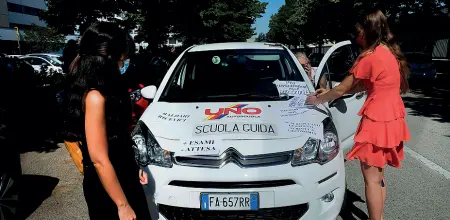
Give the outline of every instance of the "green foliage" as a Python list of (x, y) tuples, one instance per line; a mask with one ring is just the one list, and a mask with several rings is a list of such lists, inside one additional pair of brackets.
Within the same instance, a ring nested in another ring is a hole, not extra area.
[[(174, 33), (176, 37), (184, 39), (186, 44), (232, 41), (244, 41), (255, 34), (252, 25), (264, 12), (267, 4), (256, 0), (195, 0), (189, 1), (181, 0), (77, 0), (47, 0), (48, 10), (40, 15), (50, 26), (56, 28), (60, 33), (69, 34), (74, 32), (76, 24), (80, 24), (80, 32), (84, 31), (88, 26), (99, 18), (104, 18), (111, 22), (115, 22), (128, 29), (139, 27), (139, 42), (143, 39), (148, 42), (151, 49), (158, 49), (167, 39), (169, 33)], [(117, 14), (123, 15), (124, 19), (116, 19)]]
[(52, 52), (60, 50), (63, 46), (65, 41), (65, 36), (59, 33), (54, 29), (45, 27), (41, 27), (33, 24), (32, 26), (24, 30), (25, 36), (24, 36), (26, 44), (31, 48), (31, 52)]
[(261, 33), (260, 33), (255, 40), (257, 42), (268, 42), (268, 39), (267, 34)]
[[(99, 19), (99, 18), (106, 19), (111, 22), (125, 23), (128, 22), (128, 28), (135, 26), (136, 22), (133, 20), (134, 16), (127, 16), (128, 13), (136, 13), (140, 7), (140, 0), (46, 0), (48, 10), (43, 12), (39, 16), (46, 21), (49, 26), (56, 29), (63, 34), (73, 34), (75, 29), (76, 25), (80, 25), (80, 32), (83, 32), (91, 24)], [(115, 15), (120, 15), (124, 14), (125, 21), (117, 18)]]
[(196, 1), (179, 1), (175, 4), (174, 13), (173, 32), (184, 38), (187, 44), (202, 43), (223, 42), (244, 41), (255, 34), (254, 29), (252, 25), (257, 18), (261, 17), (265, 10), (267, 3), (260, 2), (259, 0), (198, 0)]
[(299, 45), (300, 43), (311, 43), (322, 44), (325, 39), (333, 41), (339, 41), (349, 39), (349, 34), (355, 33), (355, 25), (357, 18), (365, 9), (377, 7), (383, 10), (388, 17), (390, 23), (395, 31), (398, 25), (412, 14), (417, 14), (426, 15), (429, 17), (440, 13), (439, 10), (444, 1), (440, 0), (401, 0), (397, 1), (387, 0), (286, 0), (285, 5), (280, 8), (277, 14), (271, 16), (270, 25), (269, 38), (274, 41), (292, 45)]

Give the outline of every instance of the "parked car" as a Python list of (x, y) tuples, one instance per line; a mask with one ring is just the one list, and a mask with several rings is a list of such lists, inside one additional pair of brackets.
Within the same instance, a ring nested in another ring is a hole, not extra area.
[(21, 55), (7, 55), (7, 57), (12, 58), (19, 58), (23, 56)]
[[(19, 188), (19, 184), (18, 184), (21, 174), (20, 156), (18, 149), (12, 147), (11, 145), (7, 144), (7, 136), (3, 130), (6, 130), (6, 126), (0, 122), (0, 220), (16, 219), (17, 215)], [(4, 120), (2, 119), (3, 109), (0, 108), (0, 120)]]
[(36, 72), (41, 72), (42, 68), (47, 68), (47, 71), (54, 71), (57, 73), (63, 73), (62, 68), (62, 62), (55, 58), (48, 57), (42, 56), (31, 56), (27, 55), (20, 58), (21, 59), (27, 62), (32, 65)]
[(410, 68), (410, 74), (409, 76), (411, 80), (433, 80), (437, 78), (437, 73), (434, 64), (433, 65), (432, 55), (430, 54), (423, 53), (405, 52), (404, 54), (407, 60), (409, 68)]
[(45, 53), (34, 53), (30, 54), (27, 54), (27, 56), (36, 56), (46, 58), (51, 58), (59, 60), (61, 63), (62, 61), (62, 56), (61, 54)]
[(17, 215), (19, 187), (18, 183), (21, 176), (21, 168), (17, 137), (19, 133), (17, 129), (22, 123), (23, 118), (21, 114), (25, 111), (24, 103), (16, 97), (29, 96), (27, 88), (16, 91), (14, 95), (11, 95), (11, 88), (16, 84), (21, 83), (25, 80), (20, 86), (29, 87), (28, 81), (28, 77), (33, 75), (33, 68), (16, 59), (4, 57), (0, 59), (0, 220), (18, 219)]
[[(345, 178), (344, 155), (353, 145), (353, 138), (359, 119), (357, 114), (366, 97), (364, 93), (347, 96), (322, 105), (293, 108), (289, 104), (302, 86), (302, 92), (313, 92), (314, 88), (306, 73), (289, 49), (279, 44), (257, 43), (220, 43), (195, 46), (186, 49), (173, 63), (159, 87), (149, 86), (142, 89), (142, 97), (153, 100), (138, 122), (132, 135), (137, 158), (142, 167), (148, 165), (150, 179), (147, 192), (154, 202), (152, 212), (156, 219), (250, 219), (319, 220), (336, 219), (339, 213), (345, 197)], [(337, 44), (329, 49), (318, 66), (319, 71), (324, 74), (337, 73), (329, 63), (330, 59), (353, 58), (350, 40)], [(326, 82), (330, 86), (340, 82)], [(315, 77), (316, 82), (324, 75)], [(343, 71), (342, 76), (348, 75)]]

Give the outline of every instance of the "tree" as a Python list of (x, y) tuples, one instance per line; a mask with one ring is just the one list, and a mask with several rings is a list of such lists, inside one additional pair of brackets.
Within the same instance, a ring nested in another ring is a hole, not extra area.
[(65, 40), (65, 36), (59, 33), (54, 29), (45, 27), (41, 27), (33, 24), (30, 28), (24, 30), (24, 37), (26, 44), (30, 47), (32, 52), (54, 52), (60, 50), (64, 45)]
[(355, 33), (355, 25), (357, 18), (365, 9), (377, 7), (383, 10), (388, 17), (389, 21), (395, 29), (396, 25), (411, 14), (427, 14), (427, 16), (432, 16), (437, 13), (437, 9), (443, 4), (443, 0), (401, 0), (397, 1), (387, 0), (286, 0), (286, 4), (279, 9), (278, 13), (271, 17), (270, 25), (269, 38), (275, 38), (280, 42), (290, 44), (295, 44), (299, 41), (307, 43), (323, 44), (324, 40), (339, 41), (349, 39), (349, 34)]
[(256, 39), (255, 41), (258, 42), (267, 42), (268, 40), (267, 35), (263, 33), (260, 33)]
[(269, 25), (268, 39), (273, 42), (284, 43), (290, 45), (298, 45), (300, 41), (300, 34), (292, 26), (288, 21), (295, 12), (295, 8), (296, 0), (286, 0), (285, 5), (281, 6), (277, 14), (272, 15), (270, 20)]
[(254, 29), (252, 25), (257, 18), (261, 17), (265, 10), (267, 3), (260, 2), (259, 0), (206, 0), (184, 1), (180, 0), (175, 2), (174, 13), (173, 31), (183, 38), (187, 44), (203, 43), (222, 42), (244, 41), (255, 34)]
[(255, 34), (252, 25), (264, 12), (267, 4), (256, 0), (195, 0), (189, 1), (179, 0), (67, 0), (47, 0), (48, 10), (39, 16), (46, 21), (50, 27), (57, 29), (60, 33), (69, 34), (75, 30), (76, 25), (80, 25), (80, 32), (84, 32), (87, 27), (100, 18), (117, 23), (128, 29), (138, 27), (140, 33), (139, 40), (144, 39), (148, 42), (151, 50), (157, 50), (167, 39), (169, 34), (175, 34), (175, 37), (183, 39), (187, 45), (202, 43), (233, 41), (244, 41)]
[[(129, 15), (128, 13), (137, 13), (140, 6), (140, 0), (46, 0), (47, 6), (47, 10), (39, 14), (40, 18), (46, 21), (49, 26), (54, 28), (59, 32), (63, 34), (73, 34), (78, 24), (79, 26), (79, 30), (82, 34), (88, 26), (100, 19), (105, 19), (111, 22), (123, 23), (129, 19), (128, 24), (131, 23), (127, 28), (134, 28), (136, 22), (132, 20), (134, 17)], [(117, 15), (123, 15), (122, 17), (118, 17)]]

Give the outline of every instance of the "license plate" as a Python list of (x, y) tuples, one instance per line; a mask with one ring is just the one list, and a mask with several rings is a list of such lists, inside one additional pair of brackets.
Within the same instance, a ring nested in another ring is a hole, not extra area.
[(259, 193), (201, 193), (200, 199), (201, 205), (201, 210), (259, 210)]

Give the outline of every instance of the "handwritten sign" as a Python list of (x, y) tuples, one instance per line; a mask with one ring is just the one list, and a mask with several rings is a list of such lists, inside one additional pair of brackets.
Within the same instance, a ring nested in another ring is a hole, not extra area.
[(321, 123), (311, 122), (307, 121), (301, 122), (290, 122), (286, 123), (286, 125), (285, 129), (286, 129), (288, 133), (293, 133), (301, 135), (305, 135), (314, 138), (321, 140), (323, 140), (323, 124)]
[(280, 117), (283, 119), (284, 119), (288, 118), (302, 115), (311, 110), (307, 109), (297, 108), (280, 108), (282, 109), (278, 109)]
[(289, 107), (302, 108), (306, 106), (306, 100), (307, 96), (306, 95), (302, 95), (300, 96), (296, 96), (291, 99), (290, 99), (288, 103)]
[(185, 156), (206, 155), (219, 155), (220, 152), (223, 146), (223, 142), (221, 139), (213, 138), (202, 139), (194, 138), (189, 138), (191, 139), (183, 140), (181, 142), (181, 150), (175, 154), (178, 156)]
[(212, 135), (236, 134), (264, 135), (277, 135), (277, 128), (275, 124), (265, 123), (217, 123), (212, 124), (200, 124), (195, 126), (193, 132), (193, 136)]
[(310, 93), (309, 92), (305, 82), (297, 81), (283, 81), (275, 80), (273, 83), (275, 84), (280, 95), (299, 96), (305, 95), (305, 96)]
[(278, 109), (278, 113), (281, 119), (285, 121), (287, 123), (293, 121), (303, 120), (313, 122), (319, 123), (323, 121), (324, 119), (328, 117), (328, 115), (313, 109), (297, 108), (293, 108), (285, 107), (287, 108), (282, 108)]
[(158, 119), (166, 121), (177, 122), (185, 122), (190, 116), (191, 115), (175, 113), (170, 113), (164, 112), (159, 115), (158, 114)]

